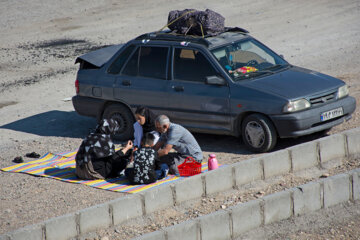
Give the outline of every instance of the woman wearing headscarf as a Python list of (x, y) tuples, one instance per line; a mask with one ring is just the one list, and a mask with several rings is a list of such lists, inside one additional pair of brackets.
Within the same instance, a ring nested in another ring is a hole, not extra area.
[(147, 133), (152, 133), (155, 138), (154, 143), (155, 145), (158, 140), (160, 135), (159, 134), (156, 130), (155, 126), (155, 122), (156, 116), (152, 111), (147, 108), (143, 106), (139, 106), (135, 111), (135, 115), (136, 121), (134, 124), (134, 146), (139, 147), (141, 146), (141, 141), (143, 136)]
[(115, 151), (115, 146), (112, 140), (112, 137), (119, 128), (118, 123), (112, 119), (103, 119), (97, 126), (94, 132), (90, 133), (83, 141), (80, 146), (75, 158), (76, 162), (76, 175), (82, 179), (102, 179), (116, 177), (118, 173), (125, 169), (128, 162), (128, 158), (131, 153), (130, 149), (132, 149), (133, 145), (131, 141), (128, 141), (127, 145), (122, 149), (118, 151)]

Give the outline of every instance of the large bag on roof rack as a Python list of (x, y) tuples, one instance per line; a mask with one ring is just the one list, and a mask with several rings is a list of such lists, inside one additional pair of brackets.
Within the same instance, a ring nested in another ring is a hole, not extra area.
[(168, 28), (174, 32), (179, 34), (192, 35), (203, 36), (209, 35), (213, 36), (218, 34), (224, 31), (225, 27), (225, 18), (221, 15), (207, 8), (205, 11), (200, 11), (193, 9), (186, 9), (181, 11), (179, 10), (170, 11), (168, 17)]

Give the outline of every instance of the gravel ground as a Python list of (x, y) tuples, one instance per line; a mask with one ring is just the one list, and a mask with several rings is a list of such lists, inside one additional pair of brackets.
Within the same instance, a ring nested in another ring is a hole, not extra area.
[[(76, 115), (68, 98), (74, 95), (74, 84), (77, 66), (73, 64), (76, 56), (99, 47), (124, 42), (147, 31), (158, 29), (165, 24), (167, 15), (170, 10), (192, 7), (200, 9), (210, 8), (224, 15), (228, 26), (240, 26), (248, 29), (254, 36), (277, 52), (285, 55), (286, 59), (293, 64), (312, 69), (343, 79), (350, 87), (350, 94), (356, 98), (358, 105), (360, 97), (360, 61), (358, 57), (360, 52), (360, 2), (356, 0), (347, 0), (341, 3), (336, 0), (302, 1), (275, 0), (252, 2), (236, 2), (228, 1), (224, 5), (212, 0), (206, 2), (185, 0), (181, 2), (170, 0), (158, 0), (156, 10), (150, 1), (106, 0), (79, 0), (49, 1), (45, 3), (41, 0), (23, 1), (0, 1), (0, 24), (2, 31), (0, 39), (0, 168), (15, 164), (11, 161), (18, 156), (22, 156), (26, 162), (34, 159), (25, 157), (25, 153), (36, 152), (42, 155), (48, 152), (61, 152), (75, 150), (92, 127), (93, 129), (96, 120)], [(123, 196), (124, 194), (105, 191), (81, 185), (64, 183), (56, 180), (20, 174), (0, 172), (0, 234), (34, 223)], [(249, 153), (238, 139), (232, 137), (201, 134), (195, 134), (206, 156), (215, 152), (220, 163), (229, 164), (253, 157), (258, 155)], [(192, 217), (217, 209), (223, 205), (235, 197), (232, 203), (243, 201), (257, 192), (268, 194), (267, 185), (262, 189), (244, 189), (207, 199), (200, 203), (191, 203), (186, 209)], [(331, 130), (329, 135), (360, 126), (360, 113), (358, 107), (351, 120)], [(280, 140), (275, 150), (281, 149), (318, 138), (319, 134), (306, 137)], [(163, 213), (176, 219), (172, 222), (184, 220), (186, 215), (177, 215), (177, 209)], [(142, 229), (145, 220), (140, 220), (134, 229)], [(281, 178), (274, 186), (274, 190), (280, 190)], [(338, 171), (344, 171), (350, 167), (345, 164)], [(294, 176), (288, 176), (295, 181), (304, 181)], [(360, 225), (358, 219), (354, 219), (355, 224)], [(319, 224), (319, 237), (322, 229)], [(356, 160), (353, 167), (358, 166)]]

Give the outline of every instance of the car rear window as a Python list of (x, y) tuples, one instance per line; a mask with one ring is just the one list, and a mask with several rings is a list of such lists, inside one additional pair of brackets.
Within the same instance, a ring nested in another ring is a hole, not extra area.
[(113, 62), (110, 66), (108, 70), (108, 73), (113, 74), (118, 74), (123, 66), (125, 62), (129, 57), (130, 55), (133, 51), (135, 47), (134, 45), (130, 45), (123, 51), (122, 52)]

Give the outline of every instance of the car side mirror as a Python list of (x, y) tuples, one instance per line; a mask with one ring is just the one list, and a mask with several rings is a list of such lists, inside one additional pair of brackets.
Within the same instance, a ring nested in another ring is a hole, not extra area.
[(206, 77), (206, 84), (213, 85), (223, 86), (226, 85), (226, 80), (224, 78), (217, 76), (213, 75), (215, 76), (210, 76)]
[(285, 59), (283, 54), (278, 55), (283, 59)]

